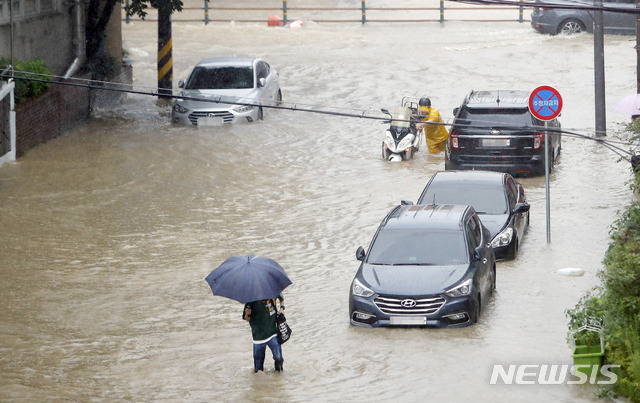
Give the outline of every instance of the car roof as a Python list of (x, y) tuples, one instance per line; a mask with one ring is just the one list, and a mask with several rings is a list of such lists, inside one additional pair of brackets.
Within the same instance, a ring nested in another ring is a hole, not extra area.
[(215, 58), (209, 58), (203, 59), (199, 62), (198, 62), (197, 66), (219, 66), (252, 66), (255, 59), (257, 58), (249, 57), (217, 57)]
[(514, 107), (520, 108), (524, 107), (528, 107), (528, 103), (530, 92), (519, 90), (485, 90), (481, 91), (473, 91), (466, 97), (465, 102), (466, 105), (473, 108), (484, 108), (499, 107), (503, 108)]
[(474, 209), (470, 206), (462, 205), (402, 205), (393, 209), (387, 216), (382, 224), (385, 229), (430, 229), (453, 230), (461, 230), (464, 219)]
[(503, 184), (508, 174), (506, 173), (494, 171), (470, 170), (451, 170), (449, 171), (439, 171), (435, 173), (429, 183), (444, 182), (452, 183), (453, 182), (463, 182), (486, 183), (496, 183)]

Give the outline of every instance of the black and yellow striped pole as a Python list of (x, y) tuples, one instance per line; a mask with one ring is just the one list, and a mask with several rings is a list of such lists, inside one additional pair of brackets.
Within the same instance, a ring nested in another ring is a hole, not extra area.
[(173, 71), (172, 48), (171, 15), (171, 11), (159, 9), (158, 12), (158, 51), (157, 60), (158, 82), (158, 93), (160, 98), (163, 98), (161, 94), (172, 94)]
[(288, 23), (288, 13), (287, 0), (283, 0), (283, 8), (282, 6), (283, 14), (283, 26), (285, 26), (286, 27)]

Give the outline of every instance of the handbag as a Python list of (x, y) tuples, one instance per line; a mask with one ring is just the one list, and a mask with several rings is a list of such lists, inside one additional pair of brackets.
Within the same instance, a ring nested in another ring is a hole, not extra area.
[(282, 312), (276, 315), (277, 335), (278, 341), (281, 345), (288, 341), (291, 335), (292, 331), (289, 325), (287, 324), (285, 316)]

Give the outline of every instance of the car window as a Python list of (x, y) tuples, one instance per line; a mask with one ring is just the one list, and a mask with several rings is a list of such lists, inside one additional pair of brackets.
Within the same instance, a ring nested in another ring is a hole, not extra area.
[(253, 69), (250, 67), (239, 67), (225, 66), (221, 67), (203, 66), (197, 66), (191, 74), (184, 89), (238, 89), (253, 88)]
[(367, 259), (367, 263), (389, 265), (448, 265), (463, 264), (468, 262), (468, 255), (463, 233), (457, 230), (397, 229), (383, 229), (378, 234), (372, 244)]
[(258, 79), (263, 78), (267, 78), (269, 74), (270, 68), (270, 67), (266, 62), (262, 61), (257, 64), (257, 77)]
[(479, 127), (493, 127), (516, 126), (532, 126), (532, 117), (527, 108), (478, 108), (468, 107), (461, 110), (459, 117), (456, 121), (457, 124), (464, 124), (473, 125)]
[(433, 181), (428, 187), (419, 200), (420, 204), (450, 204), (471, 205), (478, 214), (504, 214), (508, 213), (507, 200), (501, 183), (491, 184), (483, 184), (465, 183), (444, 182)]
[(516, 202), (517, 204), (518, 193), (518, 189), (513, 178), (507, 178), (507, 196), (510, 208), (510, 209), (514, 209)]
[(477, 223), (471, 217), (467, 222), (465, 226), (467, 235), (467, 240), (469, 251), (472, 253), (480, 244), (477, 233), (478, 231)]

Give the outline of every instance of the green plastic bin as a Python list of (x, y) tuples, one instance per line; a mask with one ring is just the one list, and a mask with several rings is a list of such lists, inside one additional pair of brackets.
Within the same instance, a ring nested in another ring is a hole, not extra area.
[[(597, 325), (586, 325), (571, 333), (570, 339), (572, 350), (572, 354), (574, 365), (588, 365), (588, 366), (576, 368), (576, 370), (589, 376), (595, 371), (598, 372), (602, 363), (604, 352), (604, 340), (602, 327)], [(585, 331), (595, 332), (599, 334), (600, 343), (597, 345), (575, 345), (575, 335)]]
[(587, 365), (590, 367), (578, 367), (576, 370), (589, 376), (591, 375), (593, 371), (599, 372), (599, 369), (602, 364), (602, 359), (604, 355), (604, 352), (601, 345), (576, 345), (572, 354), (574, 365)]

